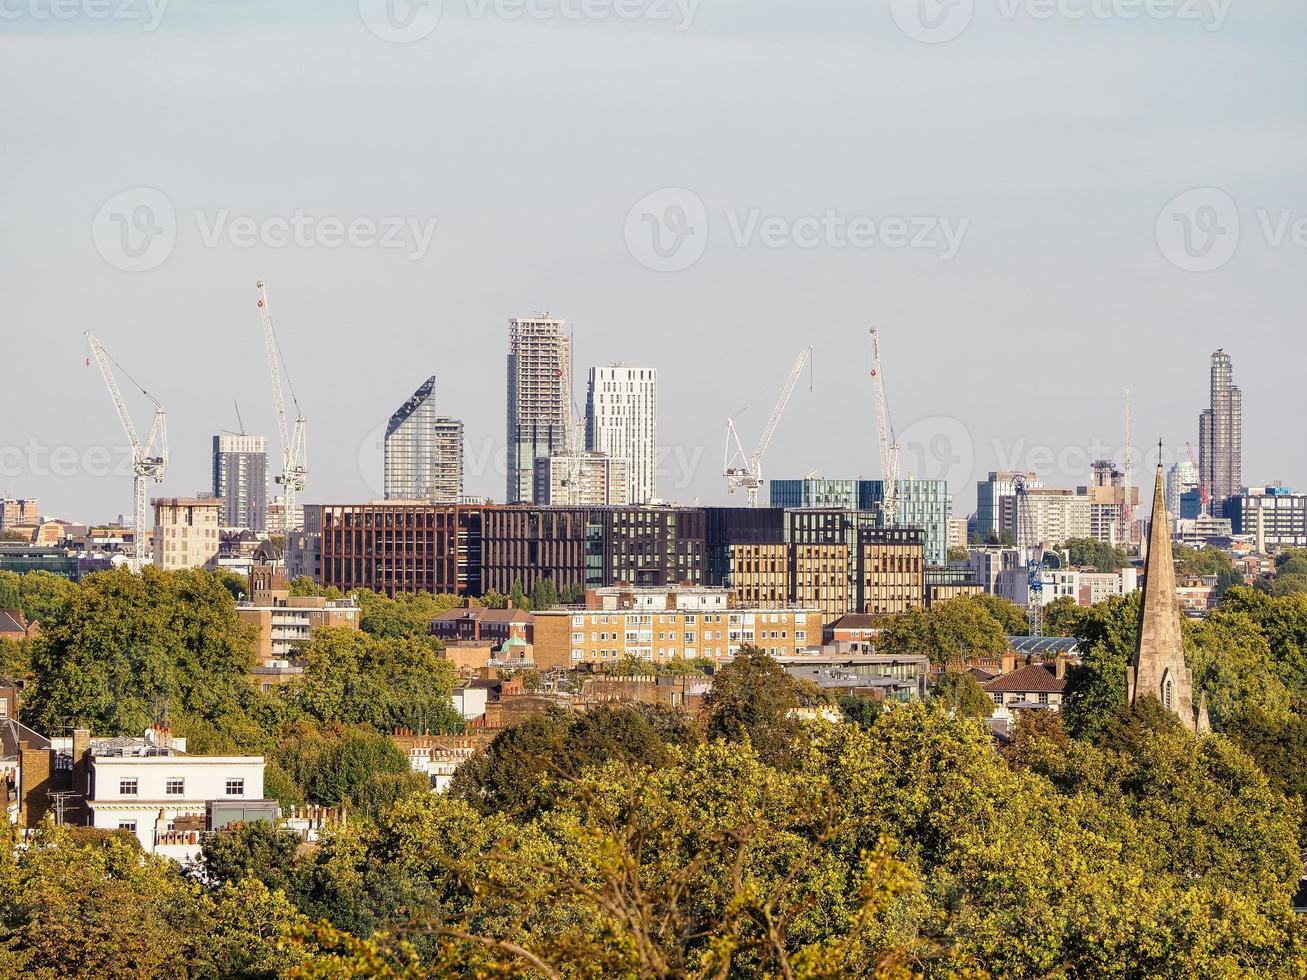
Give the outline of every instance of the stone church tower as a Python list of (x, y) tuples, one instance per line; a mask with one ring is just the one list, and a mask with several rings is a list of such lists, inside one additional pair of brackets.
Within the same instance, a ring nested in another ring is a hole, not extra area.
[(1177, 715), (1190, 732), (1206, 732), (1209, 728), (1205, 695), (1194, 705), (1192, 672), (1186, 665), (1183, 653), (1181, 620), (1170, 535), (1170, 525), (1165, 503), (1165, 483), (1163, 469), (1159, 461), (1145, 568), (1144, 594), (1141, 606), (1137, 642), (1133, 665), (1127, 668), (1127, 700), (1132, 707), (1140, 696), (1153, 695), (1169, 710)]

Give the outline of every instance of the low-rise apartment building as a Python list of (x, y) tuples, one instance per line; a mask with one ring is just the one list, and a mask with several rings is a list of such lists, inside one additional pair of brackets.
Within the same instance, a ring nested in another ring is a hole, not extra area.
[(679, 608), (673, 602), (659, 609), (648, 606), (614, 609), (562, 608), (534, 613), (535, 631), (534, 656), (537, 666), (544, 670), (614, 662), (630, 656), (659, 663), (677, 659), (703, 658), (720, 661), (732, 659), (742, 646), (755, 646), (776, 657), (818, 650), (821, 641), (822, 617), (817, 609)]

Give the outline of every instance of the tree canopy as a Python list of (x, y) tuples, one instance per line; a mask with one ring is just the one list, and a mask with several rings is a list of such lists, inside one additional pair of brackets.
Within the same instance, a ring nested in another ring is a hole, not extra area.
[(938, 603), (928, 608), (919, 607), (891, 617), (886, 624), (877, 643), (878, 652), (894, 656), (925, 655), (937, 670), (971, 657), (999, 657), (1009, 649), (1008, 634), (1002, 622), (991, 613), (989, 601), (980, 597), (962, 596)]

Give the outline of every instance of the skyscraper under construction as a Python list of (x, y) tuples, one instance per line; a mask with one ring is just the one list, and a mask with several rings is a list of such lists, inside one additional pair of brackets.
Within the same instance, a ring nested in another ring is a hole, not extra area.
[(507, 503), (533, 502), (535, 460), (573, 449), (573, 416), (571, 390), (571, 342), (565, 331), (565, 322), (545, 314), (510, 320), (510, 348), (507, 360), (507, 465), (506, 498)]

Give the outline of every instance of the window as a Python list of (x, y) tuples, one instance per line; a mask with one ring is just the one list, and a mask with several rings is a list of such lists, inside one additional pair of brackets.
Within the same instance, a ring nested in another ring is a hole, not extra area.
[(165, 783), (165, 795), (172, 796), (179, 796), (184, 794), (185, 790), (185, 782), (184, 778), (178, 777), (169, 777)]
[(120, 795), (125, 795), (136, 796), (138, 793), (138, 780), (134, 777), (122, 777), (119, 781), (119, 791)]
[(243, 778), (230, 778), (226, 780), (225, 794), (229, 796), (240, 796), (244, 795), (244, 788), (245, 782)]
[(124, 831), (135, 833), (137, 829), (137, 821), (120, 821), (118, 824), (118, 829)]

